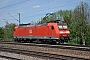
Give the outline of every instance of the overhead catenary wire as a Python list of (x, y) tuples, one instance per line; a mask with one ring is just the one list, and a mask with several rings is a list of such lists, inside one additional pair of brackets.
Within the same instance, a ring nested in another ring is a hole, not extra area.
[[(67, 4), (61, 6), (53, 7), (48, 8), (50, 7), (46, 8), (48, 9), (42, 9), (44, 10), (43, 11), (56, 8), (58, 7), (62, 7), (74, 4), (77, 4), (78, 2), (75, 3)], [(25, 1), (29, 1), (30, 0), (27, 0), (20, 2), (10, 5), (4, 7), (7, 7), (19, 4), (25, 2)], [(39, 10), (40, 11), (34, 11), (36, 12), (32, 11), (34, 12), (27, 12), (30, 13), (35, 13), (41, 11), (43, 10)], [(17, 10), (18, 8), (14, 9), (10, 9), (13, 10)], [(49, 4), (50, 1), (46, 2)], [(2, 10), (4, 8), (3, 6)], [(42, 4), (44, 3), (39, 3)], [(27, 5), (26, 7), (28, 7)], [(22, 6), (22, 8), (23, 8), (23, 7)], [(24, 12), (25, 12), (25, 11), (24, 10)], [(23, 13), (22, 12), (22, 14), (23, 14)]]
[[(33, 12), (35, 11), (31, 12), (27, 12), (30, 13), (34, 13), (47, 10), (51, 8), (48, 7), (48, 9), (41, 10), (37, 11)], [(16, 3), (12, 5), (9, 6), (17, 5), (17, 3)], [(49, 5), (49, 3), (51, 1), (47, 1)], [(18, 4), (21, 3), (21, 2), (18, 2)], [(44, 3), (39, 3), (42, 4)], [(28, 0), (24, 0), (26, 1)], [(21, 1), (23, 2), (25, 1)], [(7, 5), (6, 7), (8, 7)], [(4, 11), (3, 13), (5, 13)], [(24, 14), (26, 14), (25, 12)], [(23, 7), (22, 6), (22, 8), (23, 8)], [(13, 10), (13, 9), (12, 8), (12, 10)], [(16, 10), (16, 9), (15, 8), (15, 10)], [(10, 10), (9, 9), (9, 11), (10, 11)], [(7, 12), (6, 13), (7, 15)], [(23, 13), (22, 12), (22, 14), (23, 14)], [(4, 16), (5, 16), (5, 15), (4, 14)]]
[[(37, 13), (38, 13), (42, 11), (43, 13), (43, 11), (52, 10), (56, 8), (63, 7), (70, 5), (76, 4), (81, 2), (82, 1), (78, 2), (70, 3), (64, 5), (60, 5), (53, 7), (49, 7), (45, 9), (34, 11), (33, 12), (22, 13), (22, 15), (28, 14), (30, 13), (31, 15), (32, 16), (29, 15), (29, 19), (31, 17), (36, 17), (32, 14)], [(13, 4), (2, 8), (2, 9), (7, 8), (11, 6), (18, 5), (21, 3), (23, 3), (27, 1), (30, 1), (28, 0), (24, 0), (24, 1)], [(47, 1), (49, 5), (49, 3), (51, 1)], [(24, 18), (26, 17), (21, 17)], [(22, 8), (23, 8), (23, 7), (22, 6)], [(17, 7), (17, 9), (18, 9), (18, 8)], [(34, 10), (34, 9), (33, 8), (33, 10)], [(28, 16), (27, 15), (27, 17), (28, 17)]]
[[(30, 14), (33, 13), (31, 14), (36, 13), (40, 13), (38, 12), (49, 10), (60, 7), (64, 7), (69, 5), (73, 5), (81, 2), (76, 2), (74, 3), (69, 3), (64, 5), (60, 5), (55, 7), (52, 7), (40, 10), (31, 12), (29, 12)], [(36, 17), (32, 15), (30, 16), (28, 17)], [(24, 16), (23, 18), (25, 18)], [(24, 15), (24, 14), (23, 13), (23, 15)]]
[[(69, 5), (73, 5), (81, 2), (74, 2), (76, 3), (71, 3), (63, 5), (55, 6), (57, 7), (52, 7), (40, 10), (31, 12), (29, 12), (33, 14), (34, 13), (38, 13), (42, 11), (50, 10), (55, 8), (64, 7)], [(35, 17), (32, 15), (30, 16), (28, 17)], [(25, 18), (24, 16), (23, 18)]]
[[(11, 6), (18, 5), (22, 2), (18, 2), (18, 3), (13, 4), (5, 6), (6, 7), (1, 7), (0, 10), (6, 8), (10, 7)], [(10, 9), (9, 11), (13, 10), (17, 10), (22, 8), (31, 7), (28, 5), (24, 6), (22, 6), (18, 8)], [(36, 4), (36, 5), (40, 4), (44, 4), (40, 2), (41, 3)], [(27, 0), (25, 0), (26, 3)], [(23, 0), (22, 3), (24, 2)], [(47, 1), (50, 2), (52, 1)], [(47, 3), (46, 1), (45, 3)], [(33, 4), (32, 6), (34, 6)], [(28, 0), (29, 1), (31, 0)], [(7, 11), (7, 10), (6, 9), (6, 11)], [(4, 10), (4, 12), (5, 12), (5, 11)], [(0, 11), (0, 13), (1, 13), (1, 12)]]
[(27, 2), (25, 1), (29, 1), (30, 0), (25, 0), (14, 4), (8, 5), (4, 7), (1, 7), (0, 9), (2, 9), (12, 6), (22, 3)]
[(15, 17), (8, 13), (10, 16), (14, 18), (14, 20), (18, 20), (17, 21), (19, 20), (15, 18)]
[[(79, 3), (83, 1), (78, 1), (80, 2), (69, 3), (64, 5), (60, 5), (55, 7), (52, 7), (40, 10), (32, 12), (29, 12), (33, 14), (34, 13), (38, 13), (42, 11), (51, 10), (56, 8), (63, 7), (70, 5), (78, 4)], [(30, 16), (28, 17), (36, 17), (32, 15)], [(23, 18), (25, 18), (24, 16)]]

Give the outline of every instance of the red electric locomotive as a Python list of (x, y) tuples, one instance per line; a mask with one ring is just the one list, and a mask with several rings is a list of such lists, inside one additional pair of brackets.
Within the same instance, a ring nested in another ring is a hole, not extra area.
[(68, 28), (66, 23), (61, 23), (60, 20), (56, 20), (54, 21), (50, 21), (50, 22), (37, 25), (24, 24), (20, 24), (20, 25), (15, 27), (14, 32), (14, 37), (15, 41), (21, 42), (22, 41), (31, 41), (29, 42), (38, 41), (44, 42), (57, 43), (63, 43), (68, 41), (71, 40), (70, 33), (69, 29)]

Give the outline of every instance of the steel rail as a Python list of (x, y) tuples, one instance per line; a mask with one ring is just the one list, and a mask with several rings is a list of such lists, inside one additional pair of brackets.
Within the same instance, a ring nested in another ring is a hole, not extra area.
[(1, 58), (3, 58), (11, 60), (22, 60), (20, 59), (11, 57), (0, 55)]
[(0, 44), (8, 44), (19, 45), (32, 46), (45, 47), (52, 48), (65, 49), (73, 50), (86, 51), (90, 52), (90, 46), (85, 46), (73, 45), (64, 44), (56, 45), (46, 44), (42, 44), (30, 43), (22, 43), (10, 42), (0, 42)]
[(69, 59), (74, 60), (72, 59), (81, 60), (90, 60), (86, 58), (75, 57), (62, 55), (56, 54), (47, 53), (43, 52), (32, 51), (24, 50), (16, 49), (6, 48), (0, 47), (0, 51), (8, 52), (18, 54), (31, 55), (29, 56), (33, 55), (31, 56), (37, 56), (51, 59), (58, 59), (67, 60)]
[[(49, 45), (60, 45), (71, 46), (83, 47), (90, 47), (89, 45), (78, 45), (66, 44), (46, 44)], [(11, 43), (11, 44), (14, 43), (19, 43), (21, 42), (9, 41), (0, 41), (0, 43), (8, 43), (6, 44)], [(34, 44), (43, 44), (41, 43), (31, 43)], [(30, 43), (30, 42), (29, 41), (29, 43)]]

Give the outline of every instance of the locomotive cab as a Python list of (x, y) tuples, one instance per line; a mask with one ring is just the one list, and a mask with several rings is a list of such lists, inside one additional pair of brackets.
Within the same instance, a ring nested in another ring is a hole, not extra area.
[(51, 21), (47, 24), (50, 26), (51, 26), (51, 30), (52, 34), (51, 32), (52, 38), (53, 36), (56, 37), (56, 43), (60, 43), (69, 42), (67, 41), (71, 40), (70, 34), (70, 30), (68, 28), (67, 24), (65, 23), (60, 22), (60, 20), (54, 20), (56, 21)]
[(58, 26), (59, 31), (60, 35), (60, 40), (63, 42), (68, 42), (68, 40), (71, 40), (70, 34), (70, 30), (68, 28), (66, 23), (59, 23)]

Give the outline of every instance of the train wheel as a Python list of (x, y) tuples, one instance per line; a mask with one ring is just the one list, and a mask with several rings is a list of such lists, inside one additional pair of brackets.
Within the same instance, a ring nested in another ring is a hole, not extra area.
[(60, 41), (56, 41), (56, 44), (60, 44), (62, 42)]
[(51, 40), (50, 44), (56, 44), (56, 41), (55, 40)]
[(29, 39), (29, 42), (32, 43), (33, 43), (33, 39)]
[(56, 44), (59, 44), (59, 41), (56, 41)]
[(20, 42), (20, 40), (21, 39), (17, 38), (17, 42)]
[(61, 41), (62, 45), (64, 42), (62, 39)]
[(17, 42), (17, 40), (18, 39), (14, 38), (14, 42)]

